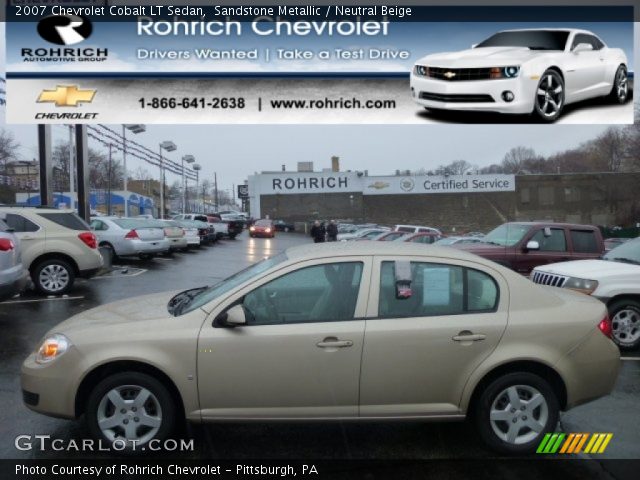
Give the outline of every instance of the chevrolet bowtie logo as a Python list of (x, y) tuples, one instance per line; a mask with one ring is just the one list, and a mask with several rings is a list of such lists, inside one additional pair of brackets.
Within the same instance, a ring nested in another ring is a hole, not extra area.
[(445, 73), (444, 72), (444, 76), (448, 79), (450, 79), (456, 76), (456, 73), (454, 72), (449, 71)]
[(43, 90), (37, 101), (38, 103), (53, 102), (58, 107), (68, 107), (70, 106), (77, 107), (80, 102), (91, 103), (97, 90), (79, 90), (76, 85), (68, 86), (58, 85), (55, 90)]

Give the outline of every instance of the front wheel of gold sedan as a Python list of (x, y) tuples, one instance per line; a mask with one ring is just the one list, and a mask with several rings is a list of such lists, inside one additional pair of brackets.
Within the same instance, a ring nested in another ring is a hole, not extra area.
[(559, 404), (555, 393), (547, 381), (535, 374), (522, 372), (508, 374), (493, 381), (482, 392), (476, 407), (475, 420), (480, 436), (487, 445), (496, 451), (512, 454), (522, 454), (534, 452), (546, 433), (554, 431), (558, 422), (559, 412)]
[(171, 394), (163, 384), (154, 377), (138, 372), (126, 372), (112, 375), (101, 381), (90, 393), (85, 414), (88, 427), (93, 437), (101, 441), (103, 445), (112, 445), (115, 450), (129, 452), (143, 449), (150, 441), (161, 442), (167, 438), (174, 429), (176, 421), (176, 406)]

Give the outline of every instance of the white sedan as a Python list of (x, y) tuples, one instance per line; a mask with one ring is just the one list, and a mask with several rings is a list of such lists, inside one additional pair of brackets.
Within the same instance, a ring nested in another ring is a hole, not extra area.
[(574, 29), (532, 29), (501, 31), (467, 50), (429, 55), (419, 60), (414, 67), (411, 77), (411, 93), (417, 103), (429, 110), (449, 110), (495, 112), (517, 114), (533, 114), (543, 121), (555, 121), (560, 115), (565, 105), (596, 97), (609, 96), (612, 103), (625, 103), (629, 95), (627, 57), (621, 49), (609, 47), (592, 32)]

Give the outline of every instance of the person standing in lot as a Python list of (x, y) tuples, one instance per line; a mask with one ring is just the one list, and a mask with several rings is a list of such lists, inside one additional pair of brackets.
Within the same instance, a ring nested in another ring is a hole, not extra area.
[(335, 220), (331, 220), (327, 228), (327, 241), (329, 242), (333, 242), (337, 241), (338, 230), (337, 225)]
[(325, 235), (326, 233), (324, 225), (321, 224), (317, 219), (314, 223), (313, 227), (311, 229), (311, 235), (314, 240), (314, 243), (321, 243), (325, 241)]

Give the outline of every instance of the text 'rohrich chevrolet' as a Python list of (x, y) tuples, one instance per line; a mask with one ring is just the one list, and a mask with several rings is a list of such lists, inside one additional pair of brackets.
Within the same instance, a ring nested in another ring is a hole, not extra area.
[(609, 47), (592, 32), (575, 29), (533, 29), (501, 31), (467, 50), (429, 55), (419, 60), (414, 67), (411, 77), (411, 92), (416, 102), (429, 110), (448, 110), (494, 112), (516, 114), (533, 114), (543, 121), (552, 122), (558, 118), (566, 105), (596, 97), (609, 96), (613, 103), (624, 103), (628, 96), (628, 67), (626, 55), (621, 49)]

